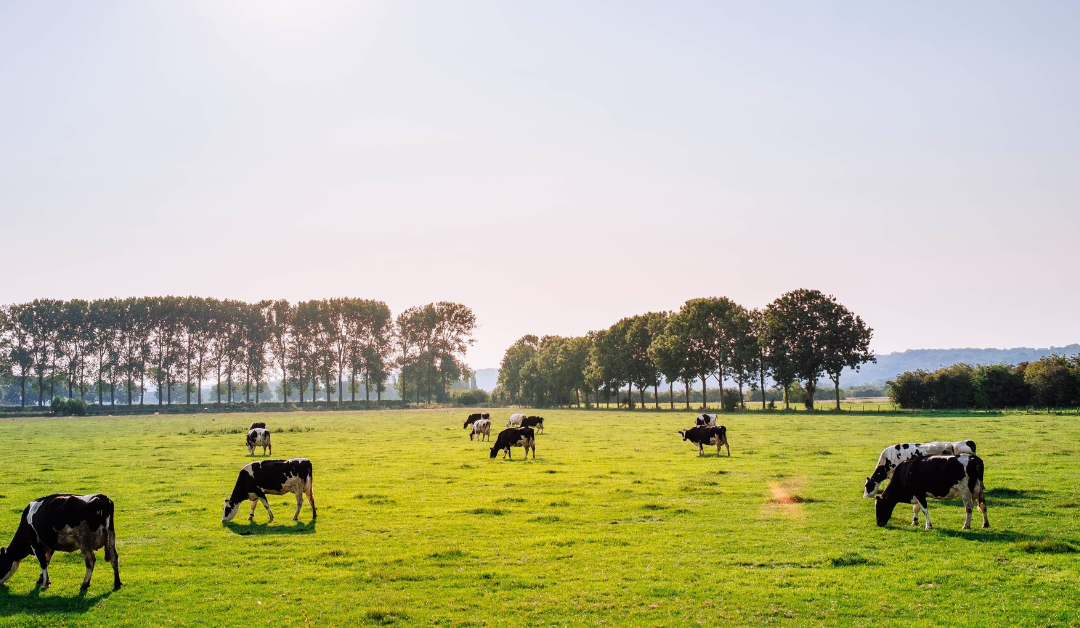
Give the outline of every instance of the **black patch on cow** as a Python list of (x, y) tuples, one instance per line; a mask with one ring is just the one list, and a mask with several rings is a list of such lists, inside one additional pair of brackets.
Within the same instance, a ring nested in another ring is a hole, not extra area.
[(905, 443), (902, 446), (903, 449), (907, 449), (909, 448), (909, 444)]
[[(490, 448), (490, 458), (495, 458), (500, 451), (505, 451), (509, 456), (511, 447), (523, 446), (528, 445), (529, 441), (534, 441), (535, 437), (535, 433), (533, 429), (528, 427), (511, 427), (501, 431), (498, 435), (494, 445)], [(535, 449), (533, 449), (534, 453), (535, 458)]]
[(966, 444), (970, 449), (973, 455), (976, 453), (976, 445), (974, 441), (968, 440), (967, 442), (966, 440)]

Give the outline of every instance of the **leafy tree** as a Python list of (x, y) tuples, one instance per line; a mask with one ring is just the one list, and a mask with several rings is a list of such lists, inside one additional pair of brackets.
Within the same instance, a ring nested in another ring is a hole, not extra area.
[(641, 408), (645, 407), (644, 388), (652, 386), (654, 394), (654, 402), (658, 408), (657, 388), (662, 374), (650, 355), (649, 350), (654, 340), (662, 333), (667, 324), (668, 316), (665, 312), (650, 312), (643, 315), (631, 317), (628, 321), (625, 340), (628, 377), (629, 381), (638, 387)]
[[(818, 379), (825, 371), (828, 350), (827, 323), (837, 305), (834, 299), (814, 290), (799, 289), (784, 294), (768, 306), (766, 312), (767, 323), (774, 342), (770, 347), (774, 360), (773, 368), (774, 376), (786, 389), (795, 378), (803, 380), (807, 393), (805, 402), (808, 409), (813, 409), (814, 397)], [(781, 381), (779, 377), (792, 377), (788, 382)]]
[(851, 368), (858, 371), (862, 364), (877, 361), (869, 346), (873, 330), (866, 325), (861, 318), (836, 301), (833, 296), (819, 298), (816, 306), (824, 329), (822, 330), (823, 368), (834, 384), (836, 409), (840, 411), (840, 377), (844, 368)]
[(1027, 365), (1024, 371), (1024, 381), (1030, 387), (1033, 399), (1037, 405), (1049, 408), (1057, 408), (1080, 405), (1080, 356), (1070, 359), (1060, 355), (1054, 354)]
[(521, 375), (523, 367), (534, 358), (539, 348), (539, 338), (533, 335), (525, 335), (507, 349), (501, 362), (498, 378), (498, 385), (508, 396), (511, 404), (520, 405), (524, 404), (525, 395)]

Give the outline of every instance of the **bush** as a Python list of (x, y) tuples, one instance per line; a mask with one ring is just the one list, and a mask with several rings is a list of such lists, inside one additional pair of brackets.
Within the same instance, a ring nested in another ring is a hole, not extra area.
[(738, 391), (734, 389), (723, 389), (721, 396), (721, 409), (728, 412), (733, 411), (739, 406), (742, 399)]
[(50, 409), (54, 415), (65, 416), (75, 415), (84, 417), (87, 413), (87, 405), (84, 400), (76, 398), (69, 399), (59, 398), (53, 398), (50, 403)]
[(485, 405), (489, 402), (489, 394), (482, 390), (467, 390), (459, 393), (453, 399), (453, 403), (458, 406), (473, 407)]

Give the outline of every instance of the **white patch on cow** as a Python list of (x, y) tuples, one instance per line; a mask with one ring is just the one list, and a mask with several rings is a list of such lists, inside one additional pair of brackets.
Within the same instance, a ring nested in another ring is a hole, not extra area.
[(251, 464), (247, 464), (249, 465), (245, 465), (242, 469), (242, 472), (247, 472), (253, 479), (254, 475)]
[(27, 515), (27, 521), (34, 533), (40, 543), (40, 537), (33, 523), (33, 517), (40, 508), (43, 503), (40, 501), (34, 501), (29, 504)]

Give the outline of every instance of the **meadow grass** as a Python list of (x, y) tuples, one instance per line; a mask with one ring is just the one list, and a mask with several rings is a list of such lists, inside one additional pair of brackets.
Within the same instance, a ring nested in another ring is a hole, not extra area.
[[(38, 570), (31, 558), (0, 592), (0, 624), (17, 626), (276, 625), (710, 625), (1077, 626), (1080, 490), (1077, 486), (1080, 419), (1045, 415), (963, 416), (743, 413), (724, 415), (733, 456), (697, 455), (696, 447), (681, 441), (675, 430), (692, 425), (695, 412), (543, 411), (548, 431), (537, 438), (537, 459), (490, 460), (487, 445), (470, 441), (461, 426), (466, 411), (425, 411), (59, 419), (25, 418), (0, 420), (5, 476), (0, 488), (0, 542), (7, 544), (28, 501), (53, 492), (104, 492), (114, 499), (123, 589), (112, 593), (109, 567), (100, 557), (91, 590), (81, 597), (82, 558), (77, 554), (56, 554), (50, 572), (54, 586), (44, 593), (34, 588)], [(960, 502), (930, 502), (935, 530), (909, 527), (910, 509), (899, 505), (888, 528), (875, 526), (872, 501), (860, 496), (880, 449), (893, 442), (974, 439), (985, 462), (991, 529), (962, 531), (963, 511)], [(271, 497), (276, 520), (270, 525), (261, 505), (251, 525), (244, 506), (232, 524), (221, 525), (222, 502), (248, 458), (243, 435), (249, 421), (265, 419), (273, 430), (274, 458), (305, 456), (313, 461), (318, 523), (305, 505), (298, 524), (292, 524), (293, 496)], [(499, 429), (509, 411), (492, 411)]]

